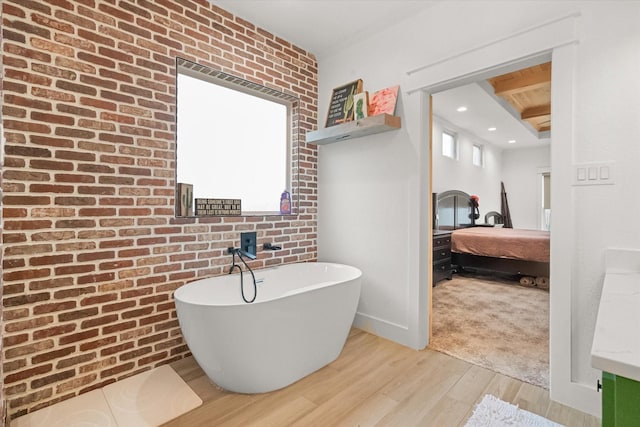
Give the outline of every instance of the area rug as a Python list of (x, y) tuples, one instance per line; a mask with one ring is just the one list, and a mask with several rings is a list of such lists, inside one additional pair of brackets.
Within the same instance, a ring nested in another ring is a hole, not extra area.
[(543, 417), (521, 409), (514, 405), (503, 401), (492, 395), (485, 395), (482, 400), (476, 407), (472, 415), (465, 425), (465, 427), (562, 427), (562, 426)]
[(97, 390), (91, 391), (12, 420), (11, 427), (61, 427), (80, 426), (103, 427), (156, 427), (201, 405), (202, 401), (199, 397), (168, 364), (116, 382)]
[(169, 365), (163, 365), (154, 369), (105, 386), (102, 390), (119, 427), (154, 427), (171, 420), (201, 405), (202, 401), (199, 397)]
[(519, 380), (548, 389), (549, 353), (549, 293), (545, 290), (520, 286), (517, 281), (499, 280), (483, 276), (464, 276), (454, 275), (453, 280), (440, 282), (433, 289), (433, 314), (432, 337), (429, 347), (433, 349)]

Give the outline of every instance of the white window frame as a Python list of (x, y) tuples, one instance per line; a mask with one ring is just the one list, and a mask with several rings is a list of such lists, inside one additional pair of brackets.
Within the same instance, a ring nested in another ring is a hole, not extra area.
[[(447, 130), (443, 130), (442, 133), (442, 155), (451, 159), (456, 160), (458, 159), (458, 144), (457, 133)], [(451, 148), (451, 155), (447, 154), (445, 148), (445, 135), (451, 137), (453, 144)]]
[[(177, 62), (176, 83), (177, 90), (176, 103), (176, 182), (193, 184), (193, 198), (241, 199), (243, 215), (265, 215), (279, 213), (282, 190), (288, 190), (292, 195), (297, 184), (297, 129), (298, 99), (273, 89), (179, 58)], [(245, 126), (249, 118), (252, 126)]]
[[(482, 168), (484, 167), (484, 146), (480, 144), (474, 143), (472, 147), (472, 161), (473, 165)], [(479, 154), (479, 162), (476, 162), (476, 150), (478, 150)]]

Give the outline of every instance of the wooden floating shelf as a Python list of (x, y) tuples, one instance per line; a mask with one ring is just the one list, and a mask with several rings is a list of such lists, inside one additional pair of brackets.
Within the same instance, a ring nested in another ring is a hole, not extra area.
[(388, 131), (393, 130), (401, 129), (401, 117), (385, 114), (379, 114), (379, 115), (368, 117), (358, 120), (336, 125), (315, 131), (307, 132), (306, 137), (306, 142), (319, 145), (324, 145), (346, 140)]

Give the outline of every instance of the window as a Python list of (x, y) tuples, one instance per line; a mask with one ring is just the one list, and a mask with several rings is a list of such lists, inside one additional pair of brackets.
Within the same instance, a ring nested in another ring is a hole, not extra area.
[(193, 185), (193, 198), (241, 199), (242, 213), (250, 215), (279, 212), (280, 197), (284, 189), (292, 192), (297, 182), (293, 173), (295, 163), (294, 148), (297, 124), (294, 119), (298, 99), (245, 80), (180, 59), (178, 63), (177, 84), (177, 182)]
[(484, 152), (483, 147), (482, 145), (474, 144), (473, 147), (473, 152), (472, 159), (473, 165), (480, 167), (483, 167), (484, 163)]
[(443, 131), (442, 136), (442, 152), (443, 156), (449, 157), (453, 159), (457, 159), (457, 141), (456, 136), (454, 133)]

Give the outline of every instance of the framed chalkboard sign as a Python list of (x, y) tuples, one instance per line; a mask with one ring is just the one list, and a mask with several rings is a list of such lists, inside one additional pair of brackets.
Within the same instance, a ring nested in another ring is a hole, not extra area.
[(354, 95), (362, 92), (363, 84), (362, 78), (334, 89), (332, 95), (327, 116), (325, 127), (329, 127), (335, 125), (351, 121), (353, 120), (354, 113), (353, 104), (353, 97)]

